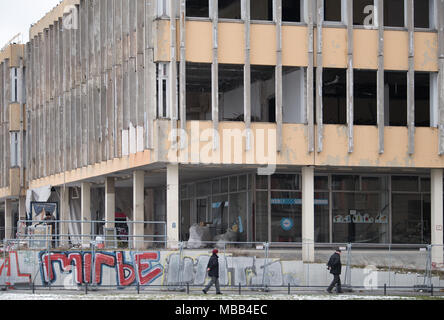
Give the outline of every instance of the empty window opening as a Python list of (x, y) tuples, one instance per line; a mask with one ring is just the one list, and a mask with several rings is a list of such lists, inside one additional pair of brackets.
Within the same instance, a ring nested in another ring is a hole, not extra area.
[(341, 22), (342, 20), (342, 8), (341, 4), (342, 0), (324, 0), (324, 20), (326, 21), (330, 21)]
[(323, 69), (323, 124), (346, 124), (346, 69)]
[(419, 72), (415, 74), (415, 126), (420, 127), (430, 127), (430, 74), (428, 73)]
[(212, 80), (211, 73), (211, 64), (199, 63), (187, 63), (186, 68), (186, 104), (187, 120), (212, 120), (211, 89)]
[(415, 0), (414, 3), (414, 24), (415, 28), (430, 28), (430, 4), (429, 0)]
[(20, 154), (19, 145), (19, 132), (11, 132), (10, 135), (10, 161), (11, 167), (18, 167), (19, 165)]
[(219, 18), (232, 19), (241, 19), (241, 1), (239, 0), (219, 0), (218, 2)]
[(385, 107), (388, 108), (388, 120), (389, 126), (407, 126), (407, 72), (397, 72), (385, 71)]
[(208, 18), (209, 16), (209, 1), (207, 0), (186, 0), (186, 15), (189, 17), (199, 17)]
[(354, 125), (377, 125), (377, 72), (368, 70), (354, 70)]
[(265, 66), (251, 65), (251, 116), (253, 122), (276, 122), (275, 91), (275, 66)]
[(388, 1), (384, 1), (384, 12), (383, 16), (384, 22), (384, 26), (393, 27), (404, 27), (405, 25), (404, 14), (404, 0), (390, 0)]
[(157, 98), (158, 102), (158, 111), (157, 109), (158, 118), (169, 118), (170, 114), (170, 95), (169, 80), (168, 82), (169, 76), (169, 64), (165, 63), (159, 63), (157, 71), (157, 90), (158, 94)]
[(224, 121), (244, 121), (244, 70), (243, 65), (219, 64), (219, 104), (220, 118)]
[(285, 22), (300, 22), (302, 21), (301, 14), (302, 10), (301, 9), (301, 0), (282, 0), (282, 20)]
[(251, 13), (251, 20), (264, 20), (273, 21), (273, 0), (253, 0), (255, 1), (251, 1), (251, 9), (250, 7)]
[(283, 101), (283, 123), (305, 123), (305, 71), (303, 68), (291, 67), (283, 67), (283, 79), (282, 83)]
[(11, 101), (13, 102), (17, 102), (18, 100), (18, 69), (16, 68), (11, 68), (10, 73), (11, 71), (11, 86), (12, 84), (11, 91)]
[(375, 11), (374, 2), (373, 0), (353, 0), (353, 24), (356, 25), (374, 25), (374, 17), (376, 13)]

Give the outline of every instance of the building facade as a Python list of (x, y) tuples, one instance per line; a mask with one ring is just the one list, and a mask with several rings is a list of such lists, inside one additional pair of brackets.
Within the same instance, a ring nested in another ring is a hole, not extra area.
[[(58, 231), (66, 246), (77, 236), (88, 242), (88, 236), (116, 227), (116, 212), (123, 212), (129, 221), (133, 247), (145, 247), (163, 235), (171, 247), (192, 238), (190, 227), (199, 225), (208, 227), (207, 241), (219, 241), (230, 235), (230, 241), (302, 244), (303, 260), (313, 261), (316, 244), (344, 243), (433, 245), (433, 262), (443, 263), (444, 73), (444, 0), (65, 0), (30, 28), (30, 40), (24, 47), (18, 69), (24, 77), (21, 88), (25, 93), (17, 106), (4, 95), (4, 109), (26, 107), (21, 115), (19, 158), (23, 165), (18, 167), (24, 185), (18, 195), (28, 194), (26, 206), (20, 205), (20, 218), (32, 211), (28, 205), (45, 188), (50, 190), (45, 200), (58, 203), (61, 223)], [(2, 178), (8, 174), (11, 140), (3, 138)], [(8, 193), (4, 178), (5, 221), (13, 221), (9, 199), (19, 197)], [(11, 68), (12, 57), (2, 59), (3, 74)], [(98, 228), (87, 221), (104, 221), (105, 229)], [(9, 92), (8, 83), (3, 80), (2, 92)]]

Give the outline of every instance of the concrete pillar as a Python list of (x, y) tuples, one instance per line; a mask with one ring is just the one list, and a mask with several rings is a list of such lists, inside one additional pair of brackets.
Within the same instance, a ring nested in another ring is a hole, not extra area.
[(142, 223), (144, 220), (144, 171), (134, 171), (133, 176), (133, 217), (134, 221), (133, 230), (134, 239), (133, 237), (134, 249), (144, 249), (144, 237), (143, 239), (144, 231), (144, 223)]
[(70, 220), (69, 197), (70, 193), (69, 192), (70, 188), (68, 187), (61, 187), (60, 190), (60, 219), (62, 222), (59, 223), (59, 243), (61, 247), (67, 247), (69, 243), (69, 237), (68, 239), (69, 229), (69, 223), (63, 221), (66, 221)]
[(432, 255), (432, 263), (441, 264), (443, 263), (443, 195), (443, 169), (432, 169), (431, 172), (431, 233)]
[(90, 222), (91, 220), (91, 183), (85, 182), (81, 184), (81, 227), (82, 243), (85, 245), (89, 245), (92, 238), (86, 235), (91, 235), (92, 230), (92, 226)]
[(105, 228), (114, 228), (115, 226), (115, 222), (114, 224), (115, 218), (115, 178), (109, 177), (108, 176), (105, 180)]
[(179, 164), (168, 164), (167, 167), (167, 232), (168, 248), (175, 248), (179, 240)]
[(8, 199), (6, 199), (5, 202), (5, 224), (4, 222), (5, 228), (5, 238), (3, 239), (13, 239), (13, 223), (12, 204), (12, 200)]
[(302, 258), (304, 262), (314, 262), (314, 167), (303, 167), (302, 170)]
[(26, 197), (22, 196), (20, 196), (19, 199), (19, 220), (26, 220), (27, 217), (26, 212)]

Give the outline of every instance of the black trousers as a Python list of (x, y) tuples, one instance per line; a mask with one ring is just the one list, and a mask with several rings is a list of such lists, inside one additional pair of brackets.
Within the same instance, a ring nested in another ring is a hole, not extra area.
[(338, 293), (342, 292), (341, 285), (340, 275), (334, 274), (334, 278), (327, 290), (330, 291), (336, 286), (338, 288), (336, 289)]

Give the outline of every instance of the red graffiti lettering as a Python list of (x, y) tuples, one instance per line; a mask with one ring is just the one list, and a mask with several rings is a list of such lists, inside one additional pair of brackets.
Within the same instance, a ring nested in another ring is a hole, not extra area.
[(134, 267), (131, 265), (124, 263), (123, 258), (123, 254), (122, 252), (118, 252), (116, 253), (117, 261), (117, 268), (118, 278), (119, 284), (123, 286), (127, 286), (131, 285), (134, 281), (136, 277)]
[(153, 268), (151, 262), (159, 260), (159, 254), (154, 252), (149, 252), (145, 253), (140, 253), (135, 255), (135, 260), (137, 265), (138, 271), (138, 275), (140, 284), (143, 285), (148, 284), (162, 274), (162, 268), (158, 265)]
[(115, 258), (113, 255), (109, 255), (102, 253), (96, 253), (95, 258), (95, 284), (101, 284), (102, 280), (102, 266), (115, 267)]

